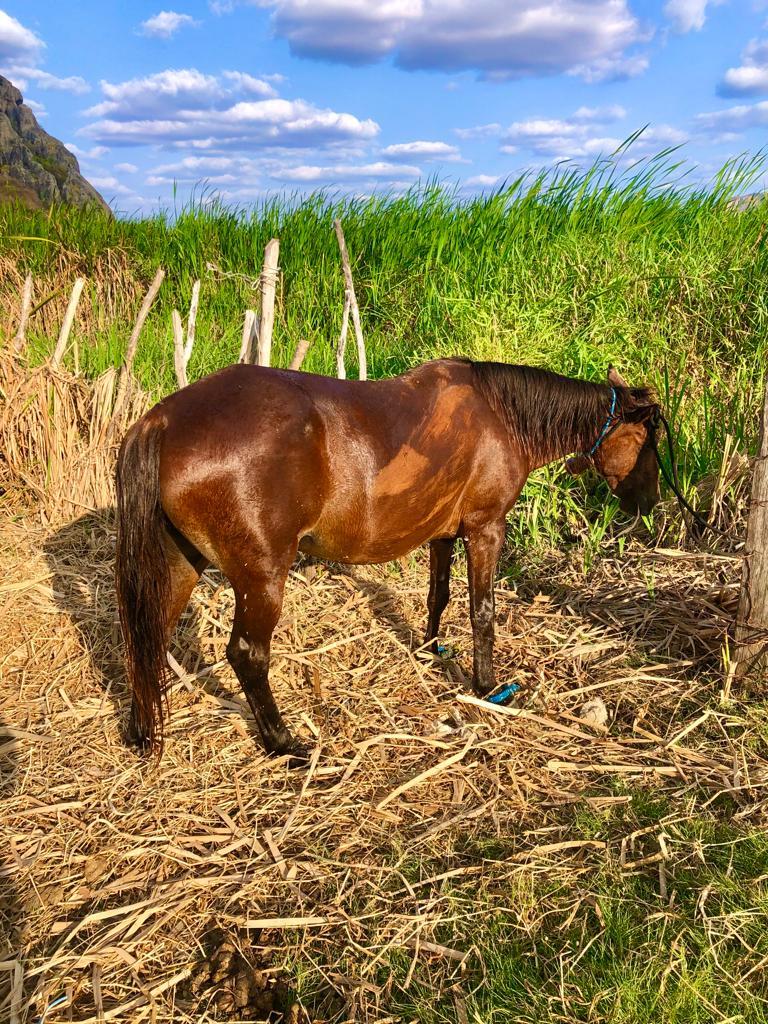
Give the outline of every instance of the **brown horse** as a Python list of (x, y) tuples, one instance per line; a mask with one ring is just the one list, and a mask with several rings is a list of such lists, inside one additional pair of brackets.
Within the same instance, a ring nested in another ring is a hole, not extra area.
[(653, 450), (658, 408), (647, 389), (630, 389), (612, 369), (606, 386), (522, 366), (443, 358), (388, 380), (359, 382), (253, 366), (231, 366), (163, 399), (131, 428), (121, 446), (117, 466), (118, 528), (116, 574), (118, 601), (132, 695), (131, 738), (140, 745), (161, 747), (167, 648), (173, 630), (203, 569), (213, 563), (230, 580), (236, 599), (234, 623), (226, 654), (245, 692), (266, 750), (303, 759), (307, 754), (284, 725), (268, 683), (271, 637), (280, 615), (286, 578), (298, 549), (323, 559), (360, 564), (391, 561), (429, 541), (431, 570), (425, 643), (435, 640), (448, 599), (450, 568), (455, 539), (463, 538), (468, 558), (470, 612), (474, 641), (474, 688), (480, 695), (493, 691), (494, 576), (505, 533), (505, 519), (533, 469), (573, 452), (567, 468), (578, 473), (592, 463), (628, 512), (648, 512), (658, 498), (658, 469)]

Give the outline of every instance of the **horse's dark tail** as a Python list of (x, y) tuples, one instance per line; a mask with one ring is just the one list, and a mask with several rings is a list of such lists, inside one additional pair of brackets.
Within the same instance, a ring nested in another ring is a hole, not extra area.
[(118, 521), (117, 525), (116, 586), (119, 615), (125, 648), (126, 669), (133, 697), (129, 735), (132, 740), (159, 753), (162, 749), (167, 666), (166, 653), (170, 588), (170, 570), (164, 542), (165, 523), (160, 501), (159, 475), (160, 445), (165, 425), (161, 418), (143, 421), (131, 430), (124, 440), (117, 461), (116, 483)]

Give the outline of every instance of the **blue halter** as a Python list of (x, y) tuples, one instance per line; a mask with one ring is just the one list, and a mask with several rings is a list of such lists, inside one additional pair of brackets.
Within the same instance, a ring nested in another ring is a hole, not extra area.
[(597, 439), (587, 454), (587, 457), (591, 459), (595, 454), (610, 431), (616, 409), (617, 399), (617, 391), (615, 387), (611, 387), (612, 397), (610, 409), (608, 416), (599, 434)]

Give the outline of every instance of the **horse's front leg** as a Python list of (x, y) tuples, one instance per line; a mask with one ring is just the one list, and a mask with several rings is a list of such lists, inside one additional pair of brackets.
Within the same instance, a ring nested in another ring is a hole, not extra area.
[(455, 538), (441, 538), (430, 542), (430, 582), (428, 600), (428, 622), (424, 640), (424, 644), (430, 644), (429, 648), (433, 654), (439, 653), (436, 638), (438, 636), (441, 616), (449, 600), (450, 572)]
[(488, 694), (496, 686), (493, 665), (494, 625), (495, 604), (494, 597), (494, 578), (505, 535), (505, 519), (466, 530), (465, 539), (468, 561), (470, 611), (474, 643), (473, 688), (481, 696)]

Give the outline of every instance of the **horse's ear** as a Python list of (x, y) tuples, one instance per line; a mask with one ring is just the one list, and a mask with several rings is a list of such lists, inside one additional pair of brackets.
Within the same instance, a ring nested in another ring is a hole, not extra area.
[(588, 457), (582, 454), (569, 457), (565, 462), (565, 468), (572, 476), (578, 476), (590, 468), (590, 461)]
[(613, 366), (609, 366), (607, 373), (607, 378), (610, 385), (621, 388), (629, 389), (629, 385), (627, 383), (619, 373)]

